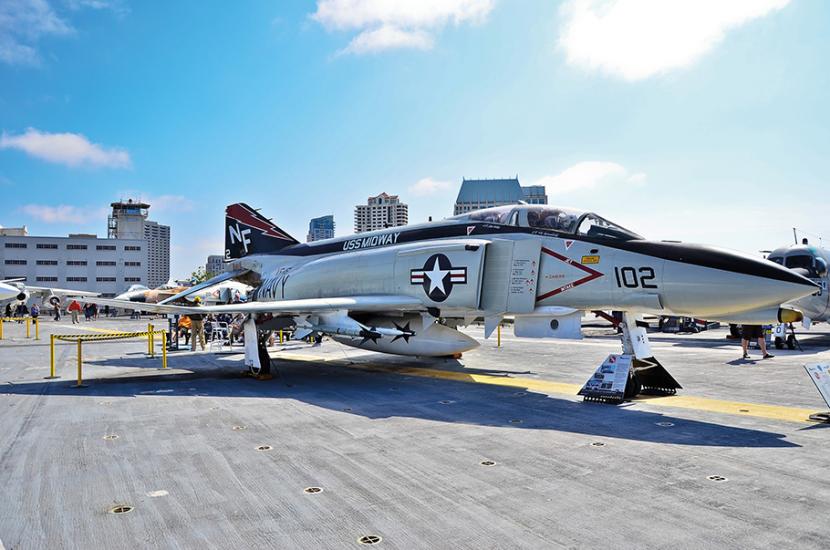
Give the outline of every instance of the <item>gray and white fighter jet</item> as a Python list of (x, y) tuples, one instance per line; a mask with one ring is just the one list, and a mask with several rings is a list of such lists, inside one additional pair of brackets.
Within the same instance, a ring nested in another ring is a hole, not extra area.
[[(345, 344), (386, 353), (420, 356), (454, 356), (478, 346), (475, 340), (455, 329), (483, 317), (488, 338), (506, 315), (515, 317), (514, 331), (519, 336), (581, 338), (580, 319), (585, 310), (623, 310), (623, 348), (634, 357), (634, 374), (642, 386), (673, 392), (679, 385), (652, 355), (641, 316), (645, 313), (684, 316), (743, 323), (761, 323), (799, 320), (799, 313), (778, 305), (816, 292), (816, 283), (776, 263), (715, 247), (648, 240), (593, 213), (548, 206), (520, 205), (491, 208), (431, 223), (394, 228), (302, 244), (246, 204), (238, 203), (226, 207), (226, 258), (233, 270), (193, 288), (191, 292), (233, 277), (256, 287), (248, 303), (200, 307), (146, 304), (146, 310), (173, 313), (245, 312), (246, 362), (255, 370), (269, 368), (264, 342), (269, 330), (291, 326), (298, 338), (313, 333), (324, 333)], [(108, 299), (103, 304), (124, 305)]]

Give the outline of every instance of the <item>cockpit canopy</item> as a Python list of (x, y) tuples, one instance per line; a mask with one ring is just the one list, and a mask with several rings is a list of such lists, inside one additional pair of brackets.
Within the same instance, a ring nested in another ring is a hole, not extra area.
[(496, 224), (532, 228), (566, 234), (612, 240), (638, 240), (644, 238), (639, 235), (601, 217), (593, 213), (558, 207), (542, 205), (509, 205), (480, 210), (450, 218), (454, 220), (474, 222), (484, 222)]
[(772, 252), (768, 257), (769, 260), (791, 269), (803, 271), (807, 277), (818, 278), (827, 276), (828, 272), (828, 265), (826, 261), (814, 247), (796, 245), (786, 249), (779, 249)]

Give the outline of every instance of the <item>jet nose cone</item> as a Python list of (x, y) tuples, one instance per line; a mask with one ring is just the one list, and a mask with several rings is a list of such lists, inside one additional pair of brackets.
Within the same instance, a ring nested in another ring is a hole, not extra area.
[(664, 276), (665, 295), (662, 296), (664, 305), (674, 312), (704, 317), (774, 306), (814, 293), (820, 287), (808, 279), (771, 261), (760, 259), (738, 252), (719, 248), (696, 245), (676, 244), (663, 256), (666, 260)]

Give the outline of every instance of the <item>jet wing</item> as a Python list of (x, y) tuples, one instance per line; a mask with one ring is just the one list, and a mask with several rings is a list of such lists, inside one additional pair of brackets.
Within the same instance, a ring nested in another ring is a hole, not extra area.
[(67, 289), (54, 288), (50, 287), (42, 287), (26, 285), (24, 288), (33, 294), (57, 294), (76, 297), (96, 297), (100, 295), (100, 293)]
[(237, 270), (224, 273), (198, 284), (188, 288), (161, 301), (157, 304), (162, 305), (180, 300), (194, 293), (217, 284), (230, 280), (243, 275), (249, 272), (249, 270)]
[(416, 311), (426, 309), (419, 299), (410, 296), (378, 295), (372, 296), (338, 297), (272, 301), (259, 301), (225, 305), (203, 306), (183, 306), (168, 304), (160, 304), (141, 303), (112, 299), (99, 298), (95, 300), (97, 304), (129, 309), (139, 309), (143, 311), (158, 313), (169, 313), (185, 315), (195, 313), (199, 314), (220, 313), (270, 313), (280, 315), (298, 315), (339, 311), (379, 312), (392, 311)]

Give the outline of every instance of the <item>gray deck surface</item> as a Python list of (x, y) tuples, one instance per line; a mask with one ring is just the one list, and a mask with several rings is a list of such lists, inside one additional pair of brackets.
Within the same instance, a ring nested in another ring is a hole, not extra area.
[[(0, 539), (5, 548), (357, 548), (360, 535), (381, 535), (380, 548), (830, 548), (830, 451), (830, 426), (668, 406), (639, 401), (617, 406), (582, 403), (575, 395), (369, 370), (419, 367), (572, 384), (583, 384), (606, 354), (619, 352), (619, 341), (606, 330), (589, 329), (595, 335), (579, 342), (516, 339), (506, 330), (500, 349), (493, 338), (459, 361), (421, 360), (366, 353), (326, 341), (319, 349), (296, 343), (272, 349), (283, 376), (267, 382), (240, 377), (240, 354), (171, 353), (169, 373), (158, 370), (161, 360), (146, 358), (144, 340), (84, 344), (86, 389), (73, 389), (75, 345), (58, 345), (59, 380), (44, 380), (49, 362), (48, 334), (73, 332), (69, 323), (43, 322), (39, 343), (21, 339), (22, 327), (7, 324), (0, 351)], [(680, 395), (821, 410), (827, 409), (801, 367), (804, 362), (830, 361), (830, 333), (819, 325), (802, 338), (805, 352), (780, 351), (775, 359), (755, 362), (734, 361), (741, 354), (722, 329), (693, 336), (651, 334), (656, 355), (684, 387)], [(141, 330), (147, 321), (99, 320), (83, 328)], [(121, 516), (108, 512), (119, 503), (135, 507)], [(310, 485), (324, 488), (320, 494), (303, 493)], [(728, 478), (725, 482), (709, 481), (710, 474)], [(480, 327), (468, 332), (481, 338)]]

